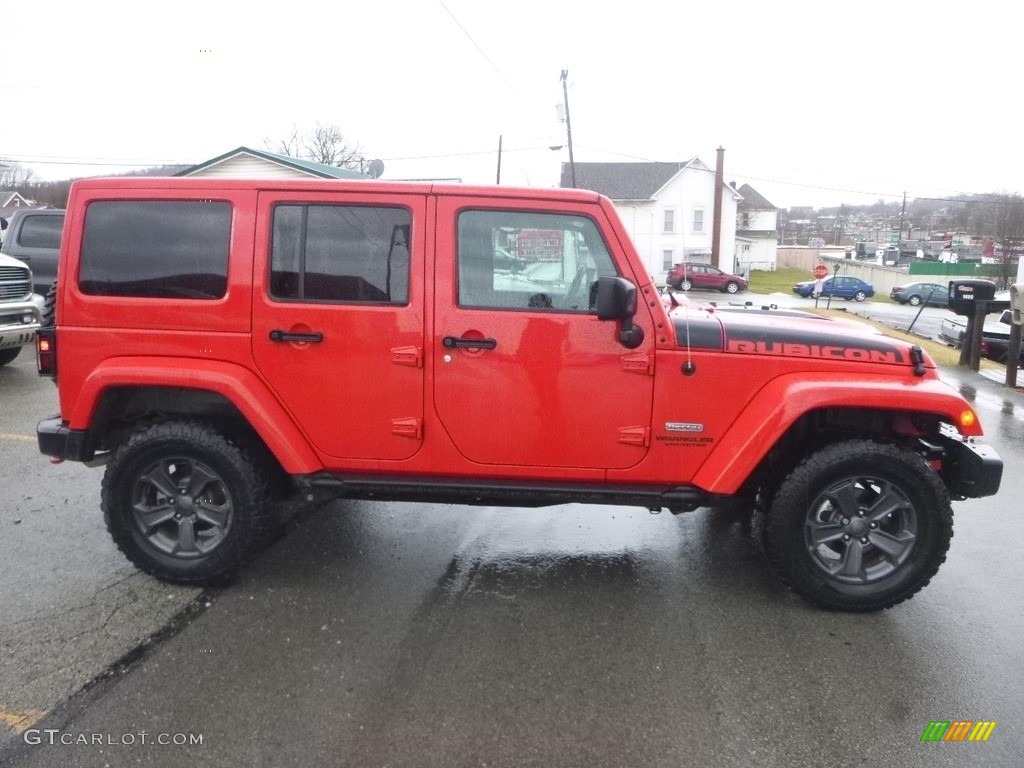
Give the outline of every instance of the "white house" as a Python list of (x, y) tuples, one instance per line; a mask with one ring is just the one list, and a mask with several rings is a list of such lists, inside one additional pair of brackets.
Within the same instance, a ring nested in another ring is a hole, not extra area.
[[(664, 283), (667, 272), (673, 264), (682, 261), (711, 263), (716, 178), (715, 171), (695, 156), (688, 161), (673, 163), (651, 162), (599, 163), (575, 163), (576, 187), (596, 191), (612, 200), (641, 258), (656, 282)], [(735, 269), (737, 205), (743, 198), (734, 187), (724, 185), (721, 216), (721, 236), (718, 268), (731, 272)], [(562, 163), (561, 187), (571, 187), (571, 170), (568, 164)]]
[(774, 271), (777, 265), (777, 225), (778, 209), (747, 183), (737, 189), (742, 198), (737, 207), (738, 216), (736, 236), (735, 268), (746, 276), (751, 270)]
[(266, 151), (241, 146), (224, 154), (178, 172), (175, 176), (189, 176), (247, 178), (283, 178), (306, 179), (311, 178), (334, 179), (369, 179), (367, 175), (354, 171)]

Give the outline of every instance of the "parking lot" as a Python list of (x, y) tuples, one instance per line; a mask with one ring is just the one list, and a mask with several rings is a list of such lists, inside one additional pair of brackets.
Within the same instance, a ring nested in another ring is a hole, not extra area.
[[(978, 375), (947, 371), (947, 380), (974, 401), (991, 442), (1008, 466), (1000, 495), (956, 504), (956, 534), (946, 563), (929, 586), (909, 602), (875, 615), (839, 614), (814, 609), (781, 588), (766, 566), (748, 516), (724, 510), (652, 515), (641, 509), (574, 505), (536, 510), (341, 501), (303, 514), (233, 586), (203, 592), (164, 585), (136, 572), (113, 548), (98, 512), (101, 469), (47, 463), (34, 446), (34, 422), (56, 410), (55, 389), (25, 356), (2, 370), (0, 560), (5, 585), (0, 600), (0, 763), (25, 766), (192, 765), (792, 766), (796, 765), (1009, 766), (1024, 752), (1024, 613), (1012, 557), (1024, 546), (1016, 500), (1024, 493), (1024, 398)], [(930, 721), (996, 721), (986, 743), (922, 743)]]

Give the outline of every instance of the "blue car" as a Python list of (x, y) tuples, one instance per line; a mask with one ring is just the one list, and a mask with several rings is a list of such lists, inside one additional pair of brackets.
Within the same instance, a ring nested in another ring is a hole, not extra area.
[(873, 285), (858, 278), (850, 276), (832, 276), (821, 281), (821, 288), (819, 293), (818, 282), (814, 280), (801, 282), (793, 286), (793, 292), (804, 298), (816, 296), (841, 298), (861, 302), (875, 294)]

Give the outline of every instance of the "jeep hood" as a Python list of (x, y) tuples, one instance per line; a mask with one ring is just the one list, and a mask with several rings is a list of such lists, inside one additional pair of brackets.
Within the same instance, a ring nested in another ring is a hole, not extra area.
[[(824, 359), (889, 364), (905, 366), (914, 364), (914, 345), (885, 335), (864, 323), (821, 316), (797, 310), (700, 308), (683, 305), (670, 312), (678, 347), (753, 355)], [(921, 361), (930, 369), (935, 364), (925, 355)]]

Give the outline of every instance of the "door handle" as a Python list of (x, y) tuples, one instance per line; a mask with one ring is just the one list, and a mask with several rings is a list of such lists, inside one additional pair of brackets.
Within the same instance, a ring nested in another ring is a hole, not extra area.
[(322, 342), (324, 337), (322, 333), (318, 332), (302, 333), (292, 333), (275, 329), (270, 331), (269, 336), (270, 340), (274, 342), (298, 342), (317, 343)]
[(463, 349), (495, 349), (497, 345), (496, 339), (487, 338), (480, 339), (470, 338), (458, 338), (451, 336), (445, 336), (442, 341), (443, 346), (450, 349), (454, 348)]

